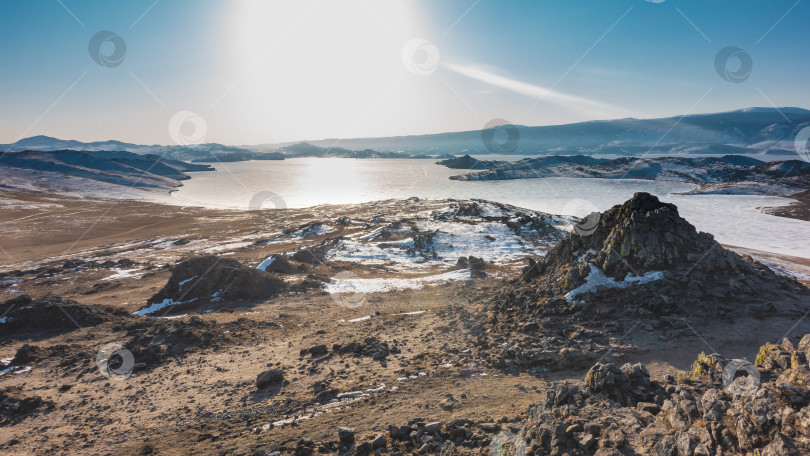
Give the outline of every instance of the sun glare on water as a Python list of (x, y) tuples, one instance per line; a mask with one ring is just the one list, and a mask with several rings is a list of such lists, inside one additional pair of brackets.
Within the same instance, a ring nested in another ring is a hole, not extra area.
[(301, 192), (296, 194), (296, 199), (301, 200), (306, 205), (331, 204), (339, 204), (349, 202), (360, 202), (369, 191), (370, 187), (365, 174), (362, 169), (363, 165), (362, 161), (336, 158), (310, 160), (301, 174), (296, 186)]

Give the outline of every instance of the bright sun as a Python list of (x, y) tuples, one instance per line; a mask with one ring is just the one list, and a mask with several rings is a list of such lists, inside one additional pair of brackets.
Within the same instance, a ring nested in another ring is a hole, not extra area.
[(407, 129), (409, 106), (417, 92), (421, 96), (430, 95), (424, 78), (415, 77), (402, 66), (401, 51), (407, 41), (427, 35), (414, 2), (402, 1), (377, 2), (368, 0), (272, 2), (255, 0), (234, 2), (225, 17), (226, 23), (222, 52), (226, 63), (219, 71), (229, 90), (212, 106), (211, 115), (226, 123), (225, 117), (238, 118), (238, 125), (229, 124), (228, 128), (238, 129), (246, 144), (252, 141), (251, 135), (267, 138), (304, 138), (361, 136), (385, 126), (398, 125), (399, 130)]

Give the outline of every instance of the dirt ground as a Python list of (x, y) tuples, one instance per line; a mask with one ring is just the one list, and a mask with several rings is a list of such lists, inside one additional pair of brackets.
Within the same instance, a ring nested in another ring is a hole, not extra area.
[[(140, 368), (124, 379), (107, 378), (95, 366), (96, 353), (109, 343), (126, 344), (128, 334), (118, 321), (77, 328), (52, 336), (8, 337), (0, 324), (0, 358), (10, 358), (26, 343), (67, 353), (66, 358), (52, 356), (33, 362), (30, 371), (0, 375), (0, 390), (18, 389), (26, 396), (39, 396), (46, 405), (16, 421), (0, 423), (0, 454), (113, 454), (252, 455), (257, 450), (293, 450), (301, 436), (318, 441), (337, 440), (337, 427), (354, 427), (360, 441), (388, 432), (388, 426), (464, 418), (479, 422), (518, 423), (552, 380), (584, 378), (585, 370), (509, 375), (482, 367), (467, 354), (465, 327), (461, 322), (469, 315), (487, 312), (479, 298), (502, 280), (493, 277), (428, 287), (365, 295), (359, 300), (340, 300), (318, 289), (257, 302), (242, 302), (226, 310), (172, 317), (184, 323), (195, 317), (214, 325), (221, 341), (152, 367)], [(0, 215), (0, 273), (42, 269), (22, 282), (6, 281), (0, 289), (0, 303), (25, 293), (35, 300), (55, 295), (86, 305), (107, 305), (135, 313), (171, 276), (166, 264), (192, 254), (217, 253), (253, 266), (274, 253), (289, 251), (297, 241), (257, 245), (254, 241), (314, 219), (352, 217), (355, 208), (326, 207), (290, 210), (272, 214), (166, 206), (139, 201), (75, 200), (54, 195), (16, 194)], [(646, 362), (654, 379), (687, 367), (702, 350), (752, 358), (757, 347), (766, 341), (810, 333), (810, 321), (797, 317), (745, 318), (730, 322), (691, 321), (688, 329), (664, 338), (640, 326), (616, 339), (621, 349), (607, 355), (611, 362)], [(334, 346), (364, 341), (370, 337), (397, 348), (381, 359), (340, 353)], [(47, 272), (77, 257), (116, 261), (126, 258), (135, 262), (139, 271), (128, 272), (129, 266)], [(258, 374), (272, 367), (284, 370), (284, 384), (277, 388), (259, 389), (254, 382)], [(810, 267), (810, 260), (755, 252), (759, 255), (799, 269)], [(330, 276), (348, 265), (313, 265), (314, 272)], [(316, 401), (317, 393), (330, 390), (345, 394), (336, 402)], [(325, 355), (302, 354), (302, 350), (322, 344), (328, 347)], [(518, 274), (515, 267), (495, 271), (504, 279)], [(238, 321), (242, 330), (225, 330)]]
[(796, 201), (786, 206), (761, 208), (761, 210), (765, 213), (772, 215), (797, 219), (806, 221), (810, 220), (810, 191), (806, 191), (789, 196)]

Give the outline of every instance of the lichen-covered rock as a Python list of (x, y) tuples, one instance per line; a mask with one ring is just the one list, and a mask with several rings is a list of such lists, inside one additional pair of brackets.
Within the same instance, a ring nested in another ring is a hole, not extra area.
[[(804, 372), (805, 364), (799, 363), (785, 369), (784, 359), (802, 360), (808, 337), (795, 347), (789, 341), (764, 345), (762, 353), (767, 354), (759, 365), (754, 389), (740, 392), (729, 386), (723, 372), (739, 366), (754, 367), (716, 354), (699, 356), (689, 372), (685, 372), (680, 382), (660, 385), (650, 379), (644, 366), (626, 364), (620, 368), (612, 364), (596, 363), (587, 374), (583, 386), (562, 382), (552, 385), (540, 402), (530, 406), (529, 415), (519, 435), (532, 445), (536, 454), (645, 454), (660, 456), (703, 455), (789, 455), (810, 454), (810, 390), (803, 382), (788, 384), (781, 381), (794, 372)], [(655, 397), (651, 403), (637, 399), (646, 395)]]
[(650, 375), (645, 366), (639, 363), (635, 364), (625, 364), (620, 368), (613, 364), (606, 364), (598, 363), (590, 369), (585, 378), (584, 383), (587, 389), (599, 397), (607, 398), (625, 406), (634, 406), (641, 401), (654, 402), (661, 394), (660, 387), (651, 383)]

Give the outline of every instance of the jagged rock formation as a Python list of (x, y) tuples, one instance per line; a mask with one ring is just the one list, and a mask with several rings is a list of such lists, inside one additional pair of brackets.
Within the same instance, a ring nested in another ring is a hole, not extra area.
[(583, 235), (573, 234), (549, 251), (547, 255), (532, 268), (525, 271), (526, 279), (548, 274), (563, 273), (564, 277), (559, 290), (566, 293), (583, 284), (594, 266), (616, 281), (621, 281), (629, 276), (640, 277), (655, 271), (663, 272), (662, 279), (655, 284), (660, 297), (648, 296), (654, 301), (648, 306), (662, 311), (674, 304), (682, 308), (698, 306), (709, 309), (725, 300), (757, 298), (767, 295), (773, 299), (786, 298), (806, 288), (794, 281), (777, 275), (764, 265), (725, 249), (708, 233), (698, 232), (694, 226), (680, 216), (675, 205), (661, 202), (654, 196), (647, 193), (638, 193), (629, 200), (604, 212), (590, 234)]
[(749, 257), (743, 257), (720, 246), (710, 234), (699, 232), (679, 214), (675, 205), (660, 202), (656, 197), (646, 193), (637, 193), (633, 198), (596, 216), (598, 222), (573, 232), (549, 251), (546, 256), (524, 269), (522, 277), (499, 288), (489, 298), (486, 326), (492, 331), (476, 335), (475, 343), (490, 356), (484, 355), (488, 363), (511, 372), (568, 367), (586, 367), (608, 348), (609, 337), (621, 335), (622, 322), (644, 322), (659, 330), (672, 323), (665, 317), (684, 314), (707, 317), (759, 316), (799, 310), (802, 298), (810, 296), (808, 289), (793, 279), (780, 276)]

